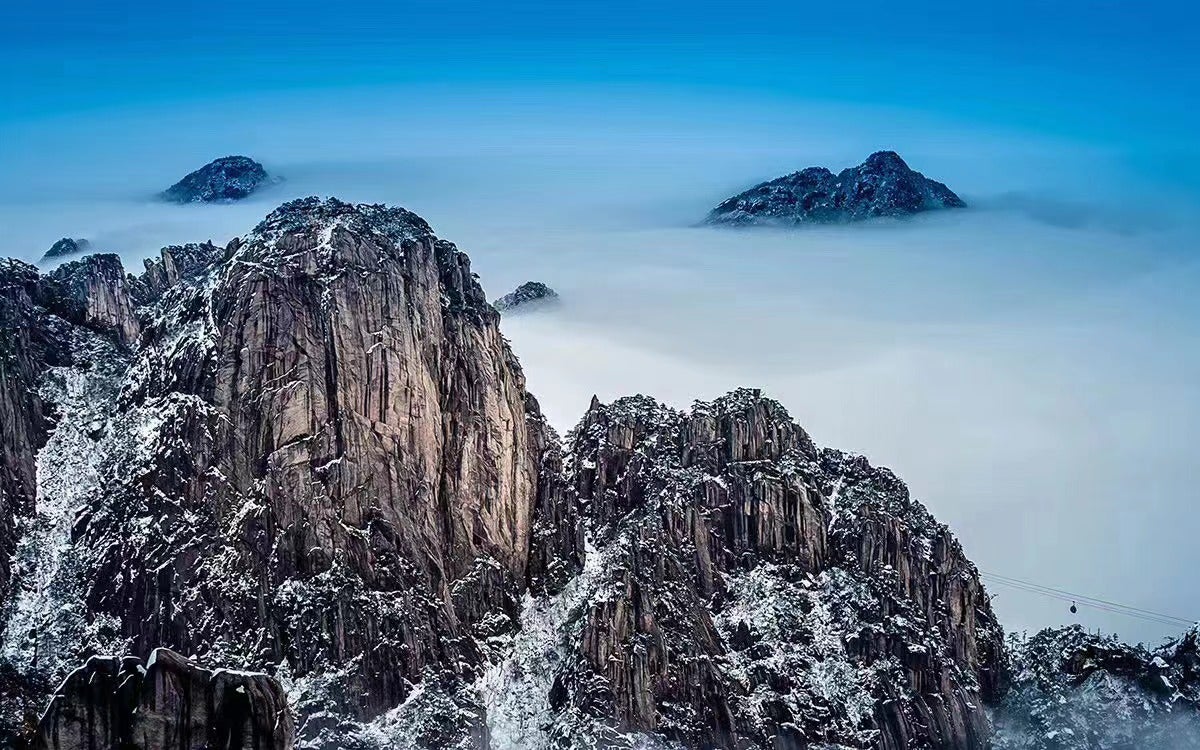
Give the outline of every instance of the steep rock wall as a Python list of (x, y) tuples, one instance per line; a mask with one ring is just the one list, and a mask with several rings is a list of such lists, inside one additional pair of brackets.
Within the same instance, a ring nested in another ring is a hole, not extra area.
[(139, 658), (94, 657), (70, 675), (56, 692), (42, 718), (34, 746), (35, 750), (91, 750), (101, 748), (160, 748), (164, 750), (290, 750), (295, 742), (294, 729), (283, 690), (277, 681), (264, 674), (204, 669), (168, 649), (157, 649), (144, 664)]
[(695, 747), (805, 747), (813, 743), (886, 748), (985, 748), (989, 732), (982, 700), (994, 691), (1002, 636), (975, 570), (944, 526), (936, 524), (894, 476), (860, 458), (817, 448), (779, 405), (754, 391), (739, 391), (681, 414), (643, 396), (593, 406), (573, 435), (569, 464), (578, 496), (610, 574), (584, 609), (576, 660), (559, 683), (564, 700), (597, 717), (611, 718), (620, 733), (648, 732)]
[[(745, 389), (681, 413), (644, 396), (592, 404), (565, 447), (546, 424), (464, 255), (405, 210), (306, 198), (277, 208), (251, 233), (223, 248), (211, 244), (168, 247), (135, 278), (112, 256), (92, 256), (45, 275), (15, 264), (0, 277), (0, 304), (6, 305), (0, 416), (16, 430), (4, 441), (0, 549), (0, 583), (11, 590), (0, 651), (0, 696), (16, 696), (23, 708), (0, 716), (11, 732), (63, 677), (94, 654), (121, 653), (144, 660), (162, 646), (198, 656), (205, 663), (272, 673), (281, 682), (305, 747), (422, 748), (731, 747), (980, 748), (990, 733), (981, 707), (999, 694), (1000, 633), (975, 570), (958, 545), (891, 473), (855, 456), (818, 448), (779, 404)], [(92, 662), (88, 685), (118, 678), (121, 662)], [(103, 698), (75, 690), (79, 710)]]
[[(284, 669), (297, 686), (313, 675), (337, 675), (337, 685), (314, 701), (351, 717), (370, 718), (405, 701), (422, 684), (468, 685), (485, 659), (485, 642), (511, 630), (522, 590), (554, 591), (578, 569), (582, 539), (565, 502), (558, 439), (542, 417), (464, 255), (407, 210), (310, 199), (286, 204), (229, 248), (201, 245), (168, 248), (135, 279), (104, 257), (50, 275), (52, 306), (82, 329), (101, 331), (133, 355), (102, 392), (81, 393), (70, 423), (38, 458), (44, 470), (39, 506), (78, 509), (65, 523), (67, 538), (45, 540), (46, 552), (31, 555), (46, 585), (27, 582), (25, 621), (48, 621), (8, 645), (26, 672), (52, 674), (98, 648), (122, 648), (143, 659), (161, 645), (241, 668)], [(21, 439), (13, 476), (24, 504), (5, 520), (30, 509), (36, 441)], [(26, 398), (42, 373), (30, 368), (6, 394)], [(79, 612), (78, 627), (56, 623), (52, 608)], [(86, 382), (88, 377), (67, 367), (67, 382)], [(50, 314), (35, 301), (25, 305), (41, 316)], [(37, 289), (38, 275), (30, 269), (27, 286)], [(24, 415), (42, 407), (17, 404)]]

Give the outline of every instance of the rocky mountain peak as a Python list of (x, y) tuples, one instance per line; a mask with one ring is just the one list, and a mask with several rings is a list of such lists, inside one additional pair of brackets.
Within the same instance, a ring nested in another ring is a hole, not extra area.
[(285, 236), (301, 234), (325, 236), (339, 229), (359, 236), (374, 236), (384, 238), (393, 244), (431, 238), (434, 233), (428, 223), (419, 216), (403, 208), (377, 204), (352, 204), (337, 199), (311, 196), (287, 202), (270, 212), (241, 244), (245, 246), (255, 244), (260, 241), (272, 243)]
[(496, 300), (493, 305), (497, 310), (502, 312), (522, 307), (527, 309), (537, 306), (555, 302), (559, 299), (559, 294), (545, 284), (537, 281), (529, 281), (520, 285), (513, 291)]
[(43, 256), (42, 260), (47, 260), (77, 255), (91, 251), (91, 243), (85, 239), (63, 238), (54, 243), (46, 252)]
[[(139, 281), (147, 298), (146, 302), (159, 299), (168, 289), (180, 287), (186, 282), (193, 282), (218, 263), (226, 259), (229, 249), (217, 246), (211, 242), (169, 246), (161, 249), (158, 258), (148, 258), (143, 261), (144, 271)], [(231, 243), (231, 249), (237, 245)]]
[(880, 171), (909, 171), (908, 165), (896, 152), (888, 150), (884, 150), (875, 152), (868, 156), (863, 165), (866, 169)]
[(114, 254), (96, 254), (62, 264), (49, 274), (48, 278), (58, 293), (56, 312), (66, 318), (97, 330), (110, 332), (126, 347), (132, 346), (140, 334), (141, 324), (136, 312), (136, 283), (126, 273), (119, 257)]
[[(976, 573), (946, 529), (934, 522), (891, 472), (839, 451), (819, 450), (780, 404), (755, 389), (740, 389), (682, 412), (643, 395), (593, 404), (569, 439), (567, 466), (601, 560), (594, 599), (581, 610), (584, 638), (561, 688), (565, 703), (616, 717), (624, 731), (653, 731), (688, 746), (800, 747), (811, 743), (855, 747), (983, 747), (989, 730), (980, 705), (994, 689), (1000, 666), (1000, 632)], [(874, 703), (868, 686), (890, 685), (883, 703)], [(847, 633), (845, 640), (824, 638), (824, 632)]]
[[(304, 198), (281, 206), (246, 236), (223, 248), (207, 244), (166, 248), (139, 278), (125, 275), (116, 256), (91, 256), (44, 277), (13, 270), (13, 302), (33, 324), (26, 338), (5, 337), (22, 361), (20, 373), (0, 373), (0, 415), (6, 422), (3, 458), (20, 494), (0, 504), (6, 519), (40, 531), (20, 536), (14, 523), (0, 527), (0, 584), (17, 592), (1, 612), (0, 658), (31, 684), (54, 684), (85, 653), (125, 653), (144, 660), (160, 645), (239, 669), (286, 669), (307, 688), (292, 689), (304, 734), (344, 747), (344, 731), (310, 715), (334, 712), (347, 726), (399, 706), (420, 686), (441, 680), (453, 696), (478, 676), (493, 639), (508, 631), (526, 587), (551, 592), (577, 570), (581, 542), (564, 502), (558, 439), (545, 423), (464, 254), (404, 209)], [(452, 699), (441, 731), (474, 731), (480, 724), (454, 712)], [(73, 355), (52, 363), (40, 338)], [(51, 433), (41, 415), (50, 408), (59, 426)], [(49, 380), (48, 402), (37, 401), (39, 382)], [(16, 556), (19, 579), (8, 580)]]
[(161, 194), (164, 200), (177, 203), (235, 201), (246, 197), (264, 185), (271, 182), (271, 178), (261, 164), (247, 156), (229, 156), (219, 158), (188, 174)]
[[(0, 262), (0, 745), (24, 743), (43, 710), (42, 746), (56, 750), (121, 743), (150, 750), (178, 746), (162, 738), (223, 728), (211, 747), (292, 746), (315, 750), (389, 748), (476, 750), (693, 747), (983, 750), (993, 740), (988, 708), (1033, 705), (1055, 717), (1051, 701), (1082, 686), (1120, 686), (1123, 710), (1152, 681), (1155, 716), (1186, 703), (1161, 691), (1163, 677), (1189, 702), (1199, 673), (1194, 636), (1171, 651), (1130, 650), (1073, 637), (1006, 648), (978, 572), (956, 540), (890, 471), (856, 455), (818, 446), (780, 403), (749, 387), (680, 409), (643, 394), (592, 403), (564, 442), (549, 428), (464, 254), (405, 209), (308, 198), (284, 204), (227, 248), (205, 243), (164, 248), (139, 277), (127, 274), (115, 256), (91, 256), (44, 274), (28, 264)], [(1051, 669), (1020, 671), (1006, 654), (1055, 655)], [(895, 161), (883, 156), (866, 172), (883, 174)]]
[(822, 167), (813, 167), (757, 185), (724, 201), (710, 212), (706, 220), (707, 224), (740, 226), (763, 225), (785, 226), (812, 223), (840, 223), (880, 217), (899, 217), (936, 209), (965, 207), (965, 203), (946, 186), (915, 171), (894, 151), (879, 151), (872, 154), (861, 164), (836, 174)]
[(437, 238), (426, 220), (405, 209), (377, 204), (351, 204), (332, 198), (309, 197), (288, 202), (273, 211), (248, 235), (233, 242), (227, 250), (233, 265), (252, 265), (269, 274), (303, 272), (320, 284), (332, 283), (348, 274), (377, 273), (421, 274), (436, 270), (437, 279), (427, 279), (428, 284), (441, 286), (440, 300), (449, 308), (469, 315), (481, 322), (496, 319), (496, 311), (489, 305), (476, 277), (471, 271), (469, 258), (451, 243)]

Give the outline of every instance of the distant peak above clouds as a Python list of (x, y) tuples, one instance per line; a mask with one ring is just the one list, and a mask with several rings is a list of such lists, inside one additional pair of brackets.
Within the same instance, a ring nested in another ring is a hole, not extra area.
[(260, 163), (246, 156), (228, 156), (217, 159), (190, 173), (160, 195), (165, 200), (178, 203), (205, 202), (228, 202), (244, 198), (262, 186), (273, 181)]
[(53, 244), (46, 252), (43, 256), (42, 260), (47, 260), (83, 254), (89, 252), (92, 248), (91, 244), (87, 239), (77, 238), (70, 238), (64, 237)]
[(783, 177), (761, 183), (724, 201), (709, 213), (704, 223), (719, 225), (746, 226), (757, 225), (793, 225), (813, 223), (842, 223), (886, 216), (899, 217), (936, 209), (966, 207), (965, 202), (946, 186), (910, 168), (895, 151), (880, 151), (870, 155), (865, 162), (836, 174), (823, 167), (810, 167)]
[(497, 310), (503, 312), (518, 308), (530, 308), (559, 302), (559, 295), (551, 288), (543, 283), (535, 281), (529, 281), (520, 285), (513, 291), (503, 296), (492, 303)]

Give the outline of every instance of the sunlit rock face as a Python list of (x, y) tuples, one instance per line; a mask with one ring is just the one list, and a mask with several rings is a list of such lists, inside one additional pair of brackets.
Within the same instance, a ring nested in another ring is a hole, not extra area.
[[(404, 209), (305, 198), (282, 206), (232, 244), (171, 246), (134, 277), (111, 256), (94, 256), (45, 276), (23, 263), (5, 265), (0, 281), (5, 327), (0, 413), (4, 420), (0, 585), (6, 586), (0, 654), (0, 720), (6, 738), (29, 738), (57, 686), (95, 654), (121, 654), (146, 662), (159, 647), (187, 654), (206, 667), (267, 673), (279, 682), (300, 745), (313, 748), (811, 747), (977, 748), (990, 737), (984, 706), (998, 696), (1003, 640), (976, 572), (949, 531), (931, 518), (894, 475), (854, 456), (818, 447), (777, 402), (745, 389), (681, 412), (643, 395), (591, 406), (564, 444), (545, 423), (464, 254)], [(96, 685), (137, 662), (89, 661)], [(86, 706), (92, 693), (76, 691), (73, 706)], [(135, 747), (168, 747), (143, 738)]]
[(870, 155), (864, 163), (835, 174), (823, 167), (811, 167), (755, 186), (724, 201), (710, 212), (704, 223), (731, 226), (824, 224), (851, 222), (880, 217), (900, 217), (937, 209), (966, 207), (965, 202), (946, 186), (915, 171), (895, 152), (881, 151)]
[[(494, 637), (511, 630), (523, 590), (552, 591), (578, 568), (580, 540), (562, 498), (558, 439), (544, 422), (465, 256), (405, 210), (310, 199), (284, 205), (244, 238), (223, 249), (210, 245), (169, 248), (136, 279), (95, 263), (45, 279), (21, 267), (6, 288), (19, 312), (64, 328), (53, 343), (71, 354), (56, 362), (17, 336), (9, 340), (20, 364), (4, 393), (27, 439), (11, 441), (14, 497), (4, 519), (28, 519), (29, 534), (8, 526), (4, 569), (19, 568), (6, 618), (5, 658), (20, 671), (59, 679), (87, 653), (127, 653), (143, 658), (160, 645), (203, 657), (210, 664), (286, 671), (294, 702), (302, 706), (313, 675), (331, 676), (317, 702), (348, 720), (371, 717), (403, 703), (420, 686), (439, 681), (456, 689), (474, 680)], [(49, 410), (58, 424), (52, 431), (40, 422)]]

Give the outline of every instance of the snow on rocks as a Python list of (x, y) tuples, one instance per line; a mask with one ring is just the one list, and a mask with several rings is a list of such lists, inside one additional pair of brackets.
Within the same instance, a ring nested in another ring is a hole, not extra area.
[(260, 163), (246, 156), (228, 156), (219, 158), (188, 174), (161, 194), (162, 199), (176, 203), (211, 202), (230, 202), (244, 198), (264, 185), (272, 183), (272, 179)]
[[(564, 447), (545, 423), (463, 253), (405, 210), (310, 198), (285, 204), (231, 245), (171, 247), (140, 276), (100, 275), (80, 289), (119, 284), (137, 309), (127, 336), (111, 329), (129, 315), (80, 315), (61, 305), (38, 312), (84, 343), (66, 363), (37, 369), (59, 421), (37, 456), (37, 524), (22, 528), (15, 597), (0, 657), (10, 671), (65, 675), (85, 652), (148, 654), (163, 644), (233, 670), (274, 672), (284, 686), (301, 748), (652, 748), (714, 746), (764, 750), (780, 739), (814, 747), (977, 747), (988, 731), (981, 706), (996, 694), (1001, 636), (975, 570), (947, 529), (932, 518), (893, 474), (858, 457), (818, 447), (778, 403), (749, 388), (680, 411), (644, 395), (592, 404)], [(33, 268), (7, 273), (14, 300), (36, 294), (42, 282)]]
[(546, 307), (559, 301), (559, 294), (543, 283), (535, 281), (529, 281), (520, 285), (513, 291), (501, 297), (492, 303), (498, 311), (505, 312), (518, 309), (527, 310)]

